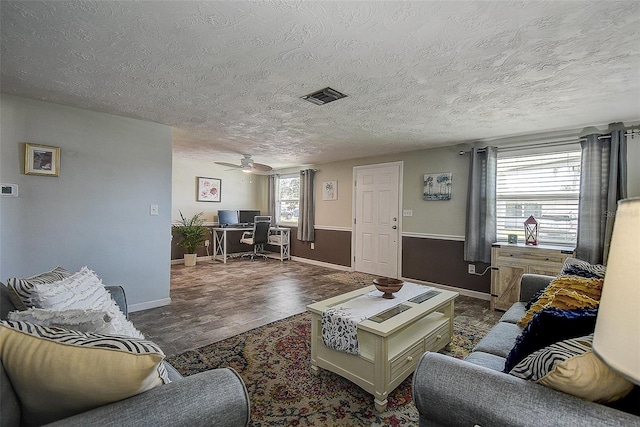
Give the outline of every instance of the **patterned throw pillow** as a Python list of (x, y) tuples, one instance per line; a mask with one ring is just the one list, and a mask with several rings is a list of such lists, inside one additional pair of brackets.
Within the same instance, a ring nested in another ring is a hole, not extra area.
[(162, 361), (165, 357), (162, 351), (150, 341), (73, 331), (36, 325), (25, 322), (14, 322), (2, 321), (0, 325), (0, 358), (13, 387), (21, 402), (23, 420), (26, 425), (42, 425), (138, 394), (170, 381)]
[(534, 381), (542, 385), (592, 401), (603, 403), (609, 403), (622, 398), (633, 390), (633, 384), (607, 367), (592, 351), (593, 334), (584, 337), (565, 340), (551, 345), (535, 352), (524, 359), (510, 371), (510, 374), (523, 379)]
[(137, 330), (121, 311), (104, 286), (101, 280), (96, 276), (94, 272), (85, 266), (78, 272), (57, 282), (46, 284), (33, 284), (30, 290), (30, 300), (37, 308), (41, 308), (60, 311), (75, 309), (88, 310), (94, 310), (106, 312), (111, 318), (111, 324), (115, 334), (144, 339), (143, 334)]
[(12, 298), (12, 301), (18, 310), (24, 310), (30, 307), (35, 307), (31, 300), (33, 286), (37, 284), (46, 284), (55, 282), (68, 277), (72, 274), (65, 269), (59, 266), (50, 271), (24, 279), (16, 278), (9, 278), (7, 281), (7, 285), (11, 291), (10, 294), (16, 295), (17, 299)]
[(513, 367), (530, 354), (553, 343), (566, 339), (578, 337), (593, 333), (595, 326), (598, 308), (580, 308), (572, 310), (565, 310), (553, 307), (549, 307), (542, 310), (534, 315), (532, 319), (525, 327), (506, 358), (504, 372), (509, 373)]
[(523, 318), (518, 321), (518, 326), (524, 327), (533, 317), (536, 313), (545, 308), (554, 307), (564, 309), (572, 309), (584, 307), (597, 308), (600, 300), (603, 282), (603, 279), (587, 278), (575, 276), (559, 276), (546, 287), (543, 293), (530, 307)]
[(92, 332), (100, 334), (118, 334), (111, 322), (112, 318), (108, 312), (97, 310), (74, 309), (61, 311), (57, 310), (34, 308), (30, 308), (24, 311), (13, 311), (8, 314), (8, 320), (16, 322), (20, 321), (32, 323), (44, 326), (53, 326), (81, 332)]
[(598, 264), (593, 264), (574, 258), (567, 258), (564, 263), (560, 273), (560, 275), (575, 275), (588, 278), (597, 278), (604, 279), (606, 271), (606, 266)]

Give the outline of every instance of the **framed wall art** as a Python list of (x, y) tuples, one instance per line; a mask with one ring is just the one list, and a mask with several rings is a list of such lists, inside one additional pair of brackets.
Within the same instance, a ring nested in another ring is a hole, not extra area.
[(338, 198), (338, 194), (337, 181), (329, 181), (327, 182), (323, 182), (322, 184), (322, 188), (323, 200), (337, 200)]
[(25, 156), (24, 173), (27, 175), (32, 175), (51, 176), (55, 177), (59, 176), (60, 154), (60, 148), (53, 146), (25, 143)]
[(202, 202), (221, 202), (221, 179), (213, 178), (201, 177), (197, 177), (197, 201)]
[(452, 178), (452, 173), (431, 173), (424, 175), (424, 179), (423, 200), (451, 200)]

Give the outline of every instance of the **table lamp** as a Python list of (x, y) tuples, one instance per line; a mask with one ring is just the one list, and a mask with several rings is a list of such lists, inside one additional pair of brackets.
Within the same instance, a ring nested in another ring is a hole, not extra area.
[(593, 351), (606, 365), (635, 384), (640, 384), (640, 198), (632, 198), (619, 201), (615, 219), (606, 272), (596, 324), (593, 343)]

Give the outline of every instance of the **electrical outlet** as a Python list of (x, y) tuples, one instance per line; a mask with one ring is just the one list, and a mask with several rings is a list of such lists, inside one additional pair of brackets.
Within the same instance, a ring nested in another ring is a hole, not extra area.
[(312, 250), (315, 249), (315, 245), (314, 242), (311, 242), (310, 246)]
[(210, 245), (210, 241), (209, 240), (205, 240), (204, 244), (206, 248), (207, 247)]
[(476, 273), (475, 266), (474, 264), (468, 264), (468, 273), (470, 274), (474, 274)]

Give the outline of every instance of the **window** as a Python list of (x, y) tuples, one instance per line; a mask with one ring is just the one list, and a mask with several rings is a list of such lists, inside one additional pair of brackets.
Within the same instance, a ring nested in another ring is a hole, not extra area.
[(277, 185), (276, 216), (278, 223), (297, 223), (299, 212), (300, 178), (298, 174), (294, 175), (284, 175), (279, 177)]
[(538, 222), (538, 241), (545, 244), (576, 245), (580, 178), (581, 151), (579, 147), (568, 151), (551, 153), (510, 156), (508, 152), (504, 154), (499, 154), (497, 165), (497, 184), (496, 211), (497, 237), (498, 241), (508, 241), (508, 234), (517, 234), (519, 241), (524, 241), (524, 222), (531, 214)]

